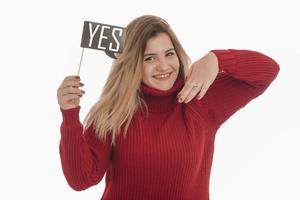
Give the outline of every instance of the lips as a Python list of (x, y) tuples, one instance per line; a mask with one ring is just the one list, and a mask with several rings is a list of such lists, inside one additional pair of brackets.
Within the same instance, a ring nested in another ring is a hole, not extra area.
[(160, 74), (158, 75), (154, 75), (153, 78), (161, 79), (164, 78), (168, 78), (171, 74), (173, 72), (169, 72), (169, 73)]

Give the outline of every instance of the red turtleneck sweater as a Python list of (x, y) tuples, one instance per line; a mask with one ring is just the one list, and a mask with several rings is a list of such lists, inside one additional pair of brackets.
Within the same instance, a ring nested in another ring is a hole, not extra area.
[(118, 137), (115, 149), (110, 147), (111, 136), (104, 142), (97, 140), (91, 127), (84, 133), (79, 117), (80, 106), (66, 110), (61, 110), (63, 118), (61, 126), (60, 155), (63, 172), (69, 185), (75, 190), (83, 190), (99, 183), (106, 172), (105, 181), (106, 185), (102, 200), (209, 200), (209, 181), (213, 156), (215, 135), (221, 124), (250, 101), (263, 93), (270, 84), (276, 77), (279, 71), (279, 65), (271, 58), (258, 52), (247, 50), (211, 50), (216, 54), (219, 64), (219, 72), (215, 80), (201, 100), (194, 99), (188, 103), (178, 103), (176, 96), (185, 84), (179, 75), (172, 88), (166, 91), (161, 91), (141, 84), (141, 88), (149, 109), (149, 115), (147, 119), (139, 110), (136, 112), (129, 128), (127, 138)]

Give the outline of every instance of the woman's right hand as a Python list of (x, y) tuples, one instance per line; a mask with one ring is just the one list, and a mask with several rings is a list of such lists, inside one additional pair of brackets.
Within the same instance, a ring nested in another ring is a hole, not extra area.
[(85, 92), (85, 91), (79, 89), (80, 86), (81, 88), (84, 84), (80, 82), (80, 77), (78, 76), (69, 76), (65, 77), (60, 86), (57, 90), (57, 95), (58, 103), (63, 110), (74, 108), (79, 106), (80, 100), (80, 99)]

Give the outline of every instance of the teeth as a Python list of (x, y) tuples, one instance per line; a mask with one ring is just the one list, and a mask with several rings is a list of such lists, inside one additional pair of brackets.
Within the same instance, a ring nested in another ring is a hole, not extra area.
[(166, 74), (154, 76), (156, 78), (163, 78), (167, 77), (172, 73), (167, 73), (169, 74)]

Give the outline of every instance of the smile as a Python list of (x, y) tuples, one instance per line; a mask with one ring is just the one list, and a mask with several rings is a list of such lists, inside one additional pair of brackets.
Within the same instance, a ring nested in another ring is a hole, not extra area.
[(166, 73), (168, 74), (164, 74), (153, 76), (153, 77), (157, 79), (161, 79), (169, 77), (171, 74), (172, 73)]

